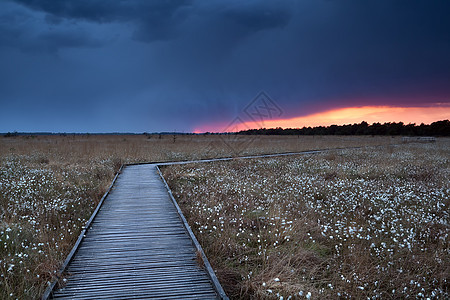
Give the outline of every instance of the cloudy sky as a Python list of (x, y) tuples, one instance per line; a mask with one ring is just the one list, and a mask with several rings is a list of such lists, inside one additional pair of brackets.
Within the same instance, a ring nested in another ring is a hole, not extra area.
[(266, 102), (276, 107), (270, 125), (276, 126), (278, 118), (283, 126), (297, 127), (312, 124), (341, 123), (347, 119), (349, 123), (361, 119), (385, 121), (427, 122), (450, 117), (450, 2), (445, 0), (427, 1), (368, 0), (228, 1), (72, 0), (0, 0), (0, 131), (106, 132), (219, 131), (236, 120), (249, 122), (248, 106), (257, 107), (261, 90), (270, 98)]

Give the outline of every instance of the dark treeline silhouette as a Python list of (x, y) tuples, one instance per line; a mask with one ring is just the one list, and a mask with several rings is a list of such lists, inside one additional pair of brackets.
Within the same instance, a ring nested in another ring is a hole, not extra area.
[(241, 131), (237, 134), (252, 135), (392, 135), (415, 136), (450, 136), (450, 120), (441, 120), (428, 125), (422, 124), (418, 125), (414, 124), (404, 124), (403, 122), (395, 123), (374, 123), (371, 125), (364, 121), (358, 124), (338, 125), (311, 127), (281, 129), (283, 128), (276, 128), (266, 129), (266, 128)]

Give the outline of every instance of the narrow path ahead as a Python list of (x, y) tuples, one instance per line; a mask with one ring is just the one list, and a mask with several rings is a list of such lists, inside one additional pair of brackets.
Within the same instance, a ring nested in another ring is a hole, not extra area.
[(218, 295), (206, 270), (199, 265), (195, 246), (181, 220), (155, 165), (133, 165), (124, 168), (95, 218), (67, 270), (70, 275), (65, 287), (53, 292), (52, 298), (85, 299), (100, 299), (104, 298), (131, 299), (156, 298), (167, 299), (217, 299)]
[[(89, 222), (93, 219), (84, 238), (80, 238), (61, 269), (70, 275), (66, 286), (58, 290), (54, 290), (56, 280), (51, 284), (44, 294), (43, 299), (53, 298), (58, 299), (191, 299), (228, 299), (218, 281), (208, 261), (167, 186), (160, 176), (157, 166), (206, 162), (311, 154), (340, 149), (325, 149), (299, 152), (221, 158), (148, 164), (127, 165), (118, 177), (100, 209), (100, 205)], [(350, 147), (344, 149), (357, 149), (362, 147)], [(204, 264), (200, 268), (199, 259)]]

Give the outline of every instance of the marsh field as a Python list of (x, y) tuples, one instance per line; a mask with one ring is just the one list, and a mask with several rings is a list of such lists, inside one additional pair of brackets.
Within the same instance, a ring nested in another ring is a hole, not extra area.
[(322, 136), (112, 135), (55, 135), (0, 137), (0, 297), (6, 299), (34, 299), (39, 297), (72, 248), (82, 228), (123, 163), (170, 161), (363, 146), (359, 149), (334, 150), (322, 153), (273, 158), (239, 160), (166, 167), (162, 170), (225, 290), (231, 298), (293, 299), (350, 298), (447, 298), (449, 286), (449, 177), (450, 139), (439, 139), (434, 143), (424, 144), (414, 143), (402, 144), (399, 137)]

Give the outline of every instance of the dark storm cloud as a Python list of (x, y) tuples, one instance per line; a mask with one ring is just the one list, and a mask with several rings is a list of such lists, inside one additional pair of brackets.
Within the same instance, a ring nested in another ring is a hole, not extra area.
[(76, 0), (78, 1), (62, 0), (57, 1), (51, 0), (15, 0), (15, 1), (33, 9), (46, 12), (55, 16), (65, 18), (86, 20), (96, 22), (127, 21), (134, 20), (147, 17), (149, 13), (153, 17), (165, 18), (169, 16), (180, 7), (188, 5), (191, 1), (142, 1), (138, 0), (120, 1), (88, 0)]
[(98, 23), (123, 22), (130, 22), (136, 25), (134, 37), (143, 41), (163, 40), (172, 36), (177, 25), (185, 16), (177, 12), (190, 5), (190, 1), (144, 1), (140, 0), (120, 1), (77, 0), (79, 1), (63, 0), (59, 1), (45, 0), (17, 0), (16, 2), (23, 4), (32, 9), (44, 12), (48, 14), (54, 19), (64, 18), (74, 20), (80, 20)]
[(164, 40), (173, 37), (189, 16), (214, 19), (223, 21), (229, 19), (240, 25), (241, 30), (258, 31), (263, 29), (285, 25), (289, 19), (289, 15), (285, 7), (279, 7), (274, 3), (270, 5), (252, 2), (241, 3), (237, 2), (229, 6), (226, 2), (222, 3), (212, 1), (208, 4), (188, 0), (156, 1), (128, 0), (130, 1), (68, 0), (53, 1), (49, 0), (15, 0), (32, 9), (47, 13), (49, 22), (54, 22), (66, 18), (74, 20), (82, 20), (99, 23), (118, 22), (132, 22), (136, 27), (134, 37), (142, 41)]
[(28, 10), (16, 6), (3, 3), (3, 9), (0, 13), (0, 47), (11, 47), (30, 52), (36, 51), (40, 52), (43, 51), (54, 52), (61, 48), (74, 47), (98, 47), (104, 45), (105, 41), (92, 35), (88, 28), (83, 24), (72, 24), (64, 21), (64, 19), (59, 19), (56, 23), (55, 18), (51, 25), (47, 25), (49, 18), (42, 16), (37, 16)]
[[(450, 20), (447, 16), (450, 6), (448, 1), (404, 1), (400, 0), (364, 1), (357, 0), (277, 1), (158, 1), (136, 0), (123, 1), (89, 0), (13, 0), (0, 2), (0, 101), (11, 110), (26, 110), (12, 119), (4, 109), (0, 114), (0, 131), (19, 129), (20, 120), (29, 120), (28, 124), (48, 124), (49, 130), (74, 131), (118, 130), (125, 131), (191, 130), (199, 123), (232, 120), (260, 90), (264, 90), (275, 99), (285, 112), (284, 117), (298, 116), (329, 108), (356, 105), (424, 105), (435, 102), (449, 102), (450, 88), (450, 41), (449, 36)], [(50, 120), (56, 113), (68, 116), (61, 125)], [(40, 107), (47, 117), (43, 123), (36, 113)], [(121, 120), (120, 128), (115, 128), (109, 119)]]

